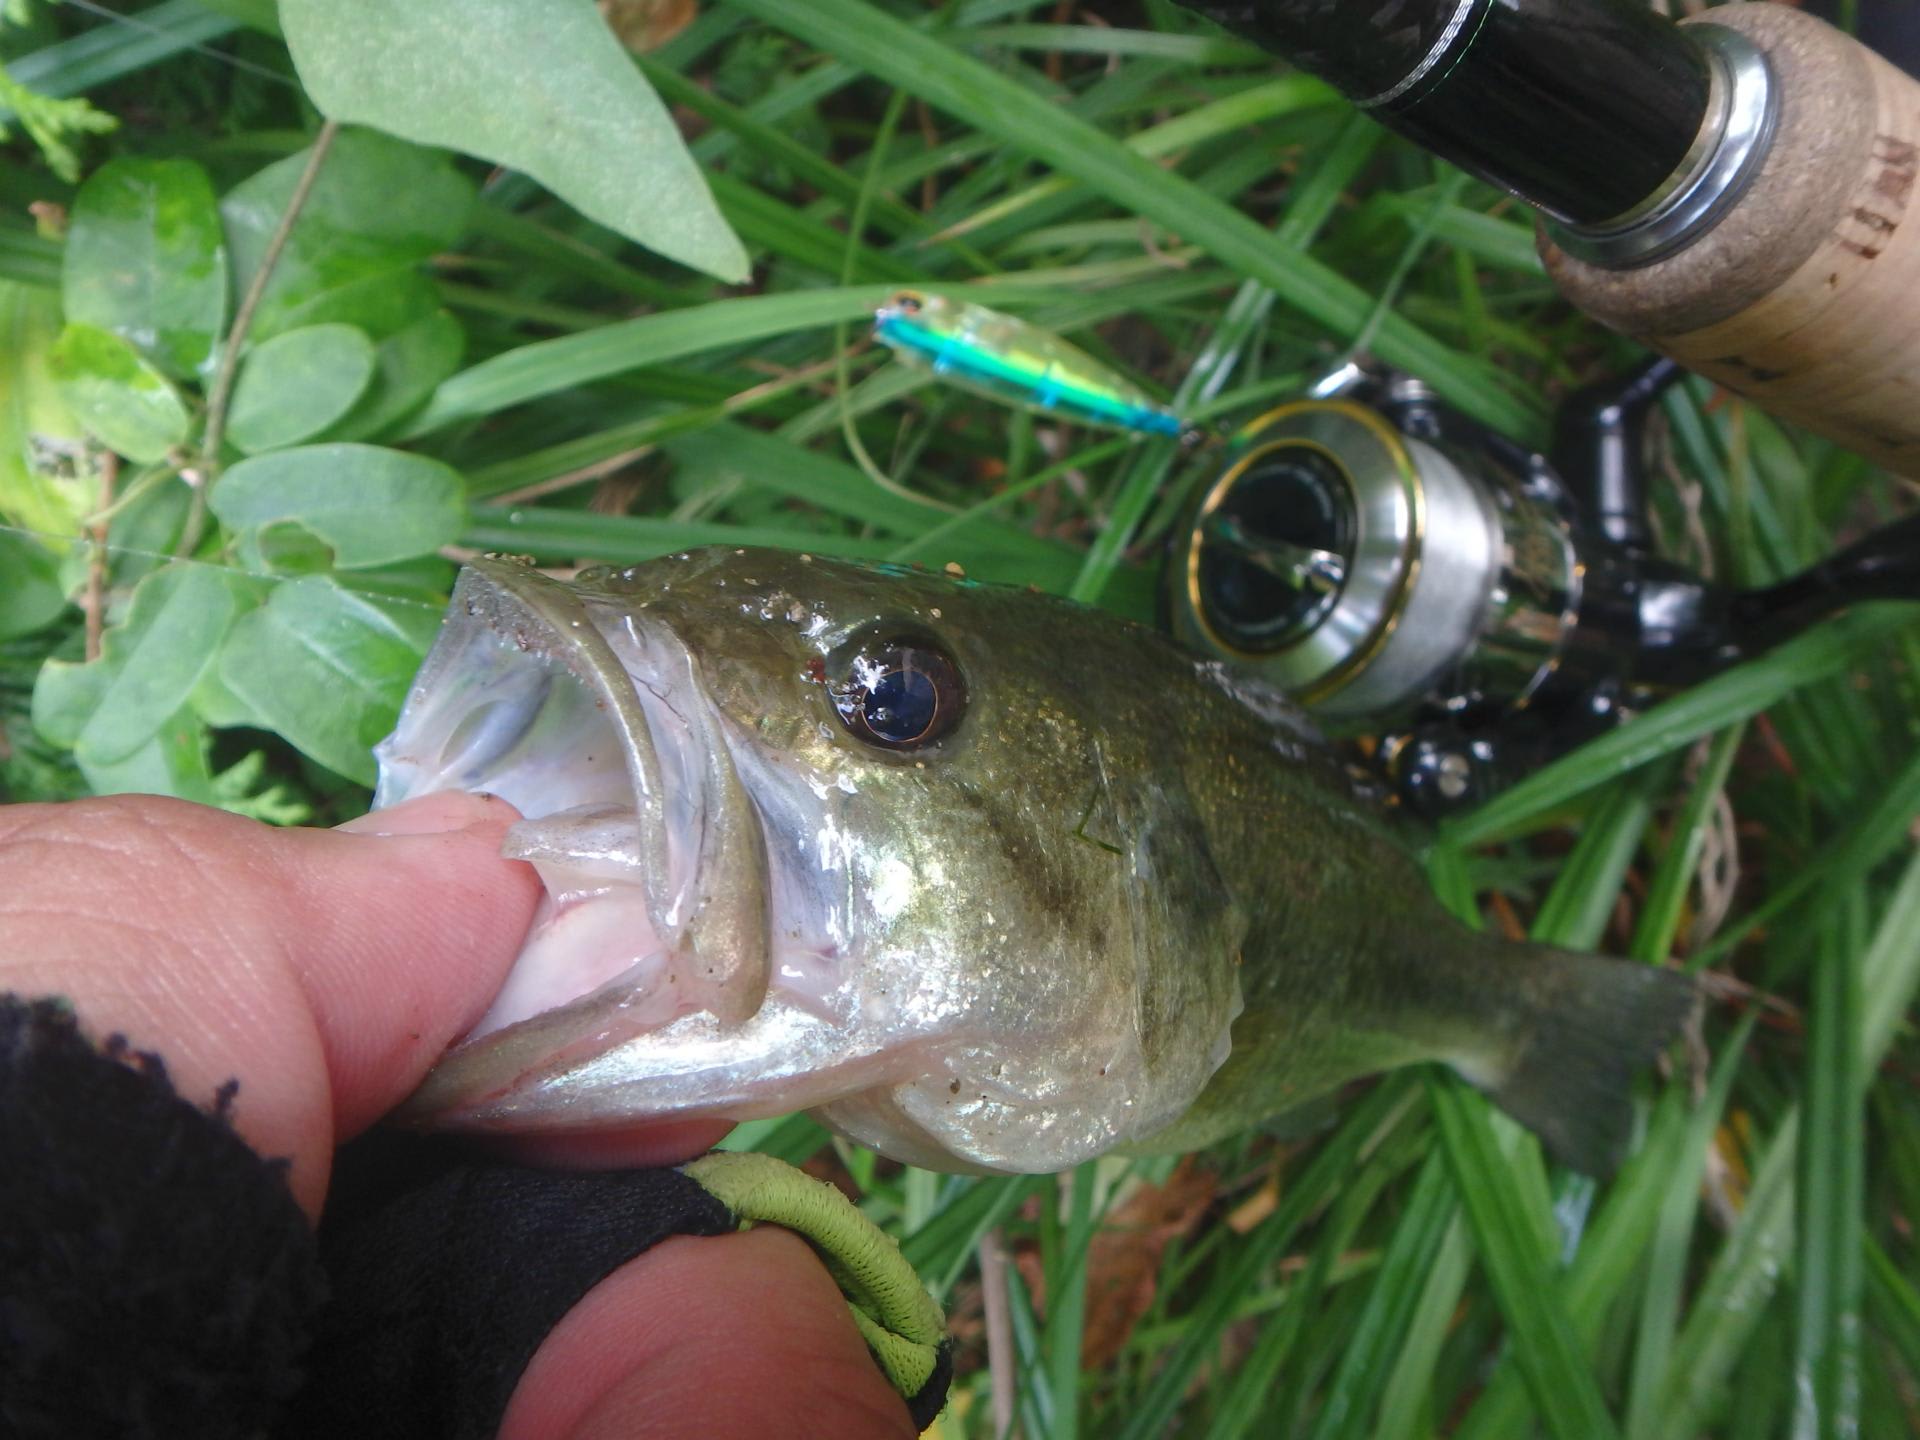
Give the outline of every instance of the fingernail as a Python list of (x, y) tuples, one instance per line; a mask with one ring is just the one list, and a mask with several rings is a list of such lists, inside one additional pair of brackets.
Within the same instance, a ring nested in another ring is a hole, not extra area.
[(493, 797), (456, 791), (446, 791), (420, 796), (393, 807), (374, 811), (334, 827), (340, 832), (372, 836), (404, 836), (446, 833), (466, 828), (481, 819), (483, 808), (493, 803)]

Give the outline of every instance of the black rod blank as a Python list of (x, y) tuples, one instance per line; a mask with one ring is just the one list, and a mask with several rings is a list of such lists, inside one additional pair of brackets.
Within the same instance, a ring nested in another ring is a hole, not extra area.
[(1679, 166), (1702, 126), (1708, 104), (1709, 74), (1703, 51), (1682, 28), (1648, 10), (1640, 0), (1215, 0), (1180, 2), (1327, 80), (1392, 129), (1566, 222), (1595, 225), (1622, 216), (1656, 193)]

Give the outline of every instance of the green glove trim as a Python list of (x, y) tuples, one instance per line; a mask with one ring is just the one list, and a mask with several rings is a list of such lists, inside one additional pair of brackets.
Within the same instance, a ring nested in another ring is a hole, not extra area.
[(820, 1252), (828, 1269), (852, 1307), (853, 1318), (891, 1384), (909, 1401), (920, 1393), (934, 1373), (944, 1339), (944, 1317), (891, 1237), (881, 1232), (840, 1190), (768, 1155), (718, 1151), (683, 1165), (680, 1170), (735, 1214), (744, 1230), (755, 1223), (774, 1223), (802, 1235)]

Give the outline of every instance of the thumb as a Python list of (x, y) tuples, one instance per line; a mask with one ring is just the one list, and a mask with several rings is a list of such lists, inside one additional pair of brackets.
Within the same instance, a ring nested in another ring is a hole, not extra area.
[(531, 920), (539, 886), (529, 867), (499, 857), (500, 836), (516, 815), (506, 803), (450, 793), (383, 812), (342, 832), (279, 830), (207, 807), (146, 795), (0, 810), (0, 990), (66, 996), (92, 1035), (123, 1034), (134, 1047), (159, 1053), (183, 1097), (204, 1105), (228, 1079), (239, 1080), (233, 1123), (257, 1152), (291, 1158), (290, 1185), (309, 1214), (318, 1212), (335, 1141), (364, 1127), (410, 1091), (451, 1041), (474, 1023), (498, 988)]
[(289, 963), (303, 990), (325, 1054), (336, 1143), (358, 1133), (410, 1093), (450, 1043), (480, 1019), (525, 938), (541, 888), (530, 866), (500, 857), (501, 837), (518, 816), (510, 805), (492, 797), (450, 792), (420, 797), (392, 810), (373, 812), (334, 831), (277, 831), (286, 910), (282, 927)]

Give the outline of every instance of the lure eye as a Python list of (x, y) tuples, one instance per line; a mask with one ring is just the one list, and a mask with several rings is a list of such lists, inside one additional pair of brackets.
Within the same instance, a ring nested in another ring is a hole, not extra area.
[(843, 725), (857, 738), (882, 748), (900, 751), (916, 750), (944, 738), (958, 724), (966, 705), (965, 683), (957, 666), (945, 650), (927, 639), (895, 636), (860, 644), (843, 664), (839, 680), (828, 688)]

